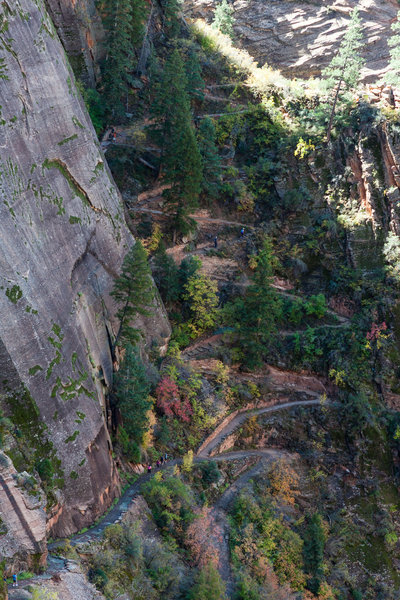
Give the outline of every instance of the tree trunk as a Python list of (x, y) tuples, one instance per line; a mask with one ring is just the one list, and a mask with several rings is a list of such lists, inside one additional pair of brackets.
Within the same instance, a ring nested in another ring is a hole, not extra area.
[(126, 313), (128, 308), (130, 297), (130, 292), (127, 299), (127, 300), (125, 304), (119, 328), (114, 342), (112, 350), (113, 350), (113, 354), (115, 354), (115, 349), (118, 343), (122, 330), (125, 318)]
[(329, 145), (331, 135), (331, 131), (332, 129), (334, 116), (335, 114), (336, 106), (338, 99), (341, 86), (343, 79), (341, 78), (338, 84), (338, 85), (334, 100), (331, 113), (329, 122), (327, 130), (327, 141)]

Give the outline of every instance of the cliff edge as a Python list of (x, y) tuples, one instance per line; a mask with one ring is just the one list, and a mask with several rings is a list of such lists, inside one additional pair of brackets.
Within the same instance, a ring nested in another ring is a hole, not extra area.
[[(118, 492), (119, 480), (111, 455), (111, 447), (106, 424), (105, 395), (113, 375), (110, 342), (118, 325), (113, 320), (115, 310), (109, 293), (124, 256), (133, 240), (126, 226), (121, 200), (103, 157), (92, 125), (74, 84), (74, 77), (54, 27), (42, 0), (5, 1), (0, 6), (0, 157), (0, 236), (0, 363), (3, 369), (0, 384), (0, 407), (13, 423), (14, 429), (5, 449), (18, 471), (46, 472), (47, 490), (51, 496), (47, 504), (48, 529), (51, 535), (65, 536), (92, 522), (112, 501)], [(168, 324), (162, 308), (158, 307), (148, 323), (148, 342), (168, 336)]]

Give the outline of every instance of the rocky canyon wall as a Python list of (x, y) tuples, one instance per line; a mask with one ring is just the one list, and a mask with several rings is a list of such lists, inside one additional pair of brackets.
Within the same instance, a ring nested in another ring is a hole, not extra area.
[[(0, 7), (0, 237), (0, 407), (13, 423), (15, 433), (6, 450), (18, 470), (37, 468), (46, 458), (51, 464), (54, 499), (47, 508), (48, 529), (52, 535), (67, 535), (92, 522), (112, 501), (118, 491), (118, 477), (111, 455), (110, 441), (105, 422), (105, 392), (111, 380), (113, 368), (109, 342), (118, 325), (113, 320), (115, 310), (109, 292), (127, 250), (133, 241), (125, 223), (121, 200), (99, 146), (93, 127), (75, 87), (73, 74), (43, 0), (5, 0)], [(145, 323), (148, 343), (168, 337), (168, 323), (159, 305)]]
[(96, 9), (95, 0), (45, 0), (45, 3), (75, 73), (84, 79), (93, 87), (99, 73), (98, 64), (104, 50), (104, 41), (105, 37), (101, 19)]
[[(234, 8), (236, 44), (244, 48), (262, 64), (267, 64), (278, 69), (287, 77), (308, 79), (320, 75), (321, 69), (328, 65), (337, 50), (349, 19), (349, 13), (358, 4), (366, 43), (364, 53), (366, 65), (363, 71), (363, 81), (372, 83), (387, 70), (389, 55), (387, 40), (391, 33), (390, 27), (400, 9), (396, 0), (331, 0), (327, 2), (290, 0), (274, 0), (267, 2), (260, 0), (234, 0), (230, 3)], [(185, 0), (184, 7), (187, 15), (211, 21), (217, 0)]]

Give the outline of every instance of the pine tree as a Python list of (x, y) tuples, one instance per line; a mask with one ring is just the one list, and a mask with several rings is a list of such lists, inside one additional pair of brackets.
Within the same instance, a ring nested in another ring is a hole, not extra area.
[(251, 369), (261, 366), (263, 357), (276, 332), (277, 321), (281, 318), (282, 310), (281, 303), (275, 291), (271, 286), (272, 276), (272, 248), (269, 240), (265, 239), (261, 250), (257, 258), (257, 266), (252, 278), (252, 283), (248, 288), (245, 296), (236, 300), (227, 310), (227, 315), (232, 325), (240, 343), (240, 352), (243, 358), (244, 365)]
[(108, 43), (109, 48), (103, 70), (103, 77), (104, 93), (107, 111), (111, 117), (120, 118), (124, 116), (126, 99), (129, 89), (129, 73), (132, 69), (134, 64), (134, 50), (132, 42), (132, 9), (131, 0), (110, 0), (108, 6), (106, 22), (109, 28)]
[(167, 60), (151, 111), (157, 120), (158, 125), (155, 134), (161, 145), (162, 151), (161, 164), (164, 174), (164, 182), (171, 185), (163, 192), (164, 202), (164, 210), (172, 216), (172, 227), (174, 232), (186, 233), (195, 227), (195, 222), (188, 215), (196, 208), (201, 184), (201, 159), (191, 121), (190, 104), (187, 92), (187, 82), (181, 57), (176, 48)]
[(202, 191), (205, 196), (213, 199), (217, 198), (220, 192), (222, 183), (221, 180), (221, 162), (216, 144), (216, 132), (213, 120), (209, 116), (201, 120), (198, 132), (198, 145), (202, 160), (203, 172), (202, 187)]
[(114, 375), (114, 389), (116, 404), (121, 414), (122, 420), (122, 428), (120, 428), (119, 437), (122, 442), (123, 450), (130, 460), (140, 461), (140, 446), (143, 442), (143, 438), (149, 426), (148, 414), (152, 404), (149, 398), (150, 387), (144, 366), (139, 354), (138, 350), (128, 343), (126, 347), (125, 356), (120, 368)]
[(172, 257), (166, 253), (165, 245), (161, 241), (154, 260), (154, 271), (153, 275), (154, 279), (163, 301), (167, 304), (173, 303), (178, 299), (180, 290), (179, 281), (178, 269)]
[(201, 259), (197, 256), (190, 256), (183, 259), (179, 267), (178, 277), (179, 281), (180, 288), (184, 289), (189, 279), (193, 276), (198, 273), (201, 268), (202, 264)]
[(222, 0), (217, 6), (214, 12), (214, 19), (212, 25), (212, 27), (220, 31), (220, 32), (233, 38), (234, 34), (233, 27), (235, 20), (233, 16), (233, 7), (228, 4), (227, 0)]
[(388, 44), (390, 48), (390, 58), (389, 69), (384, 78), (385, 82), (394, 86), (400, 86), (400, 10), (397, 15), (397, 20), (391, 26), (392, 32), (393, 30), (394, 34), (388, 41)]
[(177, 232), (186, 234), (196, 228), (196, 222), (188, 215), (197, 208), (202, 176), (201, 167), (201, 159), (192, 124), (178, 121), (175, 126), (171, 142), (164, 156), (164, 181), (172, 186), (163, 192), (165, 212), (171, 215), (174, 238)]
[(323, 560), (325, 540), (325, 535), (323, 529), (321, 516), (316, 512), (310, 519), (305, 533), (303, 550), (305, 570), (311, 577), (308, 583), (308, 587), (314, 594), (318, 594), (321, 582), (323, 578)]
[(182, 61), (178, 50), (174, 50), (170, 55), (166, 61), (163, 69), (156, 63), (154, 68), (157, 70), (157, 76), (154, 85), (154, 99), (151, 108), (152, 116), (157, 120), (157, 128), (152, 130), (153, 135), (162, 148), (167, 147), (173, 134), (173, 130), (176, 124), (177, 119), (180, 115), (185, 122), (191, 119), (189, 98), (187, 92), (187, 81), (184, 70)]
[(150, 307), (154, 298), (154, 287), (145, 249), (140, 241), (136, 241), (125, 257), (122, 266), (121, 274), (115, 280), (111, 294), (121, 306), (117, 313), (120, 323), (114, 344), (114, 348), (122, 341), (134, 344), (140, 339), (140, 330), (134, 327), (130, 324), (138, 315), (147, 316), (151, 314)]
[(204, 101), (204, 95), (205, 83), (202, 77), (202, 71), (197, 53), (193, 47), (189, 47), (188, 56), (185, 62), (185, 67), (187, 82), (187, 90), (192, 99), (199, 101)]
[(179, 34), (181, 25), (181, 3), (177, 0), (164, 0), (163, 4), (164, 10), (164, 28), (165, 32), (170, 39), (176, 38)]
[(132, 17), (131, 24), (132, 22), (131, 31), (131, 39), (133, 47), (138, 51), (142, 45), (145, 33), (145, 21), (147, 14), (148, 10), (148, 6), (145, 0), (131, 0), (131, 13)]
[(327, 68), (323, 70), (322, 74), (328, 89), (335, 90), (335, 94), (334, 98), (327, 130), (327, 141), (330, 141), (332, 127), (337, 105), (341, 98), (345, 92), (356, 88), (360, 80), (361, 69), (365, 60), (361, 57), (360, 52), (363, 47), (361, 25), (358, 8), (354, 8), (352, 12), (350, 21), (337, 53)]

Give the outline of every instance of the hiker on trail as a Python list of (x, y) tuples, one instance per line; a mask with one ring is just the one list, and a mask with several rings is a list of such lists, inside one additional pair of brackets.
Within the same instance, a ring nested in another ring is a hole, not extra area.
[(161, 464), (162, 466), (164, 462), (164, 458), (162, 455), (161, 457)]
[(244, 235), (244, 230), (245, 232), (244, 227), (242, 227), (240, 231), (240, 237), (243, 237)]
[(151, 473), (152, 466), (149, 464), (147, 469), (149, 474), (150, 473)]
[(158, 469), (160, 466), (160, 460), (157, 460), (156, 465)]
[(214, 247), (217, 248), (218, 246), (218, 236), (216, 235), (214, 239)]
[(166, 463), (168, 459), (168, 455), (166, 452), (164, 458), (164, 459)]
[(113, 134), (113, 140), (115, 143), (117, 135), (115, 131)]
[(18, 587), (17, 576), (16, 574), (13, 574), (12, 578), (13, 582), (13, 587)]

